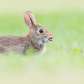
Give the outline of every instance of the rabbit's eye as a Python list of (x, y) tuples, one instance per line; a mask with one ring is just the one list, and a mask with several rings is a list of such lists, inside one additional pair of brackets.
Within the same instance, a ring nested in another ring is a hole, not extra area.
[(45, 32), (41, 29), (38, 31), (41, 33)]

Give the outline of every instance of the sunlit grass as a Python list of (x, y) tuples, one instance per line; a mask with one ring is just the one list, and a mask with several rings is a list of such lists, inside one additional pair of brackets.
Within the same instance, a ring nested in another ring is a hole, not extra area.
[[(84, 83), (83, 79), (84, 75), (84, 71), (83, 73), (84, 67), (84, 44), (83, 40), (84, 28), (84, 13), (82, 12), (73, 12), (71, 13), (63, 13), (41, 14), (36, 13), (35, 15), (37, 22), (41, 24), (50, 30), (54, 36), (54, 41), (47, 44), (46, 43), (47, 48), (46, 52), (41, 56), (32, 56), (30, 52), (29, 55), (25, 56), (17, 54), (9, 53), (7, 56), (3, 55), (0, 56), (0, 77), (1, 79), (0, 84), (40, 84), (69, 84), (71, 80), (71, 84), (80, 84)], [(4, 15), (0, 15), (0, 36), (11, 35), (19, 36), (26, 35), (28, 32), (28, 27), (25, 25), (22, 13), (21, 15), (20, 15), (16, 13), (16, 16), (14, 13), (13, 15), (9, 14)], [(3, 82), (4, 80), (5, 78), (5, 82)], [(75, 49), (76, 51), (73, 50)], [(78, 54), (76, 53), (79, 52)]]

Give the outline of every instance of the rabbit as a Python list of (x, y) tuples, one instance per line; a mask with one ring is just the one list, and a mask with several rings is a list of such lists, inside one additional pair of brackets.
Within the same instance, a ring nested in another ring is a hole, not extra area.
[(35, 50), (36, 54), (37, 52), (44, 53), (45, 49), (45, 43), (50, 42), (48, 41), (53, 41), (53, 36), (51, 32), (46, 28), (41, 25), (42, 24), (36, 23), (36, 22), (35, 18), (32, 12), (30, 11), (26, 11), (28, 12), (23, 12), (24, 19), (25, 23), (29, 28), (28, 34), (23, 36), (4, 36), (0, 37), (0, 53), (4, 54), (11, 51), (16, 53), (20, 53), (25, 55), (27, 53), (28, 49), (32, 48)]

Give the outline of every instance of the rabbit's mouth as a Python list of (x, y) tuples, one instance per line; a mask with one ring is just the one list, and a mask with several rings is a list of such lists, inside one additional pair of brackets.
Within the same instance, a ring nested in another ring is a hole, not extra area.
[(39, 40), (39, 44), (42, 44), (47, 43), (51, 41), (53, 41), (53, 39), (41, 39), (43, 40)]
[(53, 39), (49, 39), (49, 41), (53, 41)]
[(47, 43), (51, 40), (47, 39), (43, 39), (42, 41), (43, 43)]

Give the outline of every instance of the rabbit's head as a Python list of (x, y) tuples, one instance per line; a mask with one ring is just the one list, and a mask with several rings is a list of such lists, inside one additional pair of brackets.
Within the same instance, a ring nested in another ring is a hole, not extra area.
[(53, 36), (51, 32), (49, 30), (38, 23), (37, 24), (34, 16), (32, 12), (28, 11), (23, 13), (24, 17), (24, 20), (27, 26), (29, 26), (29, 31), (27, 36), (29, 36), (34, 39), (38, 41), (38, 42), (42, 44), (45, 43), (50, 42), (48, 41), (53, 41)]

